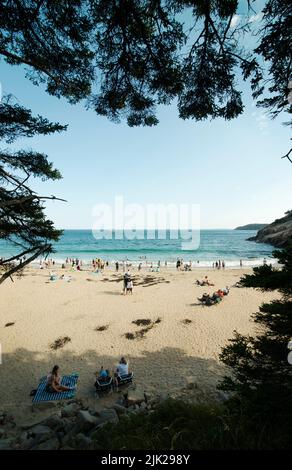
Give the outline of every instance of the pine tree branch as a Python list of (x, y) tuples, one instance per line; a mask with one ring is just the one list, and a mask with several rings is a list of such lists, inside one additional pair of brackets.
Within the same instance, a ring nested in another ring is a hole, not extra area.
[(31, 262), (35, 259), (41, 254), (46, 252), (50, 252), (52, 248), (52, 245), (48, 244), (44, 245), (43, 245), (37, 249), (36, 253), (35, 253), (30, 257), (26, 260), (20, 263), (16, 266), (15, 266), (3, 274), (0, 278), (0, 284), (2, 284), (6, 279), (10, 277), (18, 271), (22, 269)]
[(18, 199), (14, 199), (4, 202), (0, 202), (0, 209), (3, 208), (16, 205), (23, 204), (23, 203), (37, 199), (38, 200), (56, 200), (64, 202), (68, 202), (66, 200), (52, 196), (44, 196), (32, 195), (30, 196), (25, 197)]
[(292, 147), (287, 154), (280, 158), (283, 158), (281, 159), (287, 158), (290, 162), (291, 164), (292, 162), (292, 160), (290, 156), (289, 156), (292, 151)]
[(18, 56), (15, 54), (9, 52), (4, 49), (0, 48), (0, 55), (2, 55), (7, 58), (12, 60), (18, 62), (18, 64), (24, 64), (34, 68), (35, 69), (45, 74), (55, 82), (60, 84), (60, 80), (59, 80), (46, 70), (46, 68), (40, 65), (33, 61), (28, 60), (23, 57)]
[(16, 260), (34, 251), (35, 251), (36, 247), (32, 247), (32, 248), (26, 250), (8, 259), (6, 259), (0, 260), (0, 266), (4, 266), (6, 264), (11, 263), (11, 262)]

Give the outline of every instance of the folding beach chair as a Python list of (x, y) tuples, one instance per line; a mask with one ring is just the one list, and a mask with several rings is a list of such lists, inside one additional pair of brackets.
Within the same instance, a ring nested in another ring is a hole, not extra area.
[[(47, 392), (46, 387), (47, 377), (42, 377), (32, 401), (32, 410), (34, 405), (45, 402), (58, 401), (70, 399), (74, 398), (76, 393), (76, 389), (67, 391), (59, 392)], [(79, 374), (75, 373), (74, 374), (62, 377), (61, 385), (71, 387), (76, 387), (77, 385)]]
[(113, 381), (112, 377), (109, 376), (105, 378), (97, 377), (95, 383), (96, 392), (103, 393), (111, 392), (112, 390), (113, 385)]
[(121, 385), (127, 384), (133, 382), (133, 378), (134, 376), (133, 372), (130, 373), (121, 375), (117, 377), (119, 387)]

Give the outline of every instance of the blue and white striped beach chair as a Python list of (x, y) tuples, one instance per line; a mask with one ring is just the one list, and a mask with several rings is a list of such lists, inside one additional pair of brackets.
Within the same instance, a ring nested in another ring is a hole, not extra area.
[(47, 379), (46, 377), (42, 377), (38, 386), (36, 393), (33, 398), (32, 403), (32, 407), (38, 403), (65, 400), (74, 398), (76, 391), (77, 381), (78, 383), (79, 374), (75, 373), (74, 374), (62, 377), (61, 385), (71, 387), (75, 387), (75, 389), (73, 390), (58, 392), (55, 393), (46, 391), (46, 385)]

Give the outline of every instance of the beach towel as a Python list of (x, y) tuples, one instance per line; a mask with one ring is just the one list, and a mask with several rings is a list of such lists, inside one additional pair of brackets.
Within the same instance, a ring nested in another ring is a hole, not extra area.
[[(46, 391), (46, 385), (47, 379), (46, 377), (42, 377), (39, 384), (36, 392), (33, 398), (32, 405), (36, 404), (36, 403), (53, 401), (60, 400), (72, 399), (76, 393), (76, 389), (62, 392), (57, 392), (55, 393)], [(62, 377), (61, 385), (71, 387), (76, 387), (79, 375), (75, 372), (74, 374)]]

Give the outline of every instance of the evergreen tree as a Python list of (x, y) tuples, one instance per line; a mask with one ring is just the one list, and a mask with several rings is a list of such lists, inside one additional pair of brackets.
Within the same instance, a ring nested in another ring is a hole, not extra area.
[[(55, 229), (52, 222), (45, 217), (43, 203), (46, 199), (57, 199), (52, 196), (42, 196), (35, 193), (29, 186), (29, 179), (33, 177), (40, 178), (44, 181), (48, 179), (56, 180), (62, 177), (48, 160), (46, 155), (30, 150), (14, 151), (3, 147), (0, 151), (0, 238), (12, 242), (17, 248), (17, 254), (8, 259), (0, 259), (0, 266), (2, 273), (0, 284), (6, 279), (36, 258), (41, 255), (46, 255), (52, 251), (52, 241), (56, 241), (62, 232)], [(66, 127), (52, 123), (40, 116), (33, 117), (32, 112), (6, 99), (0, 105), (0, 140), (10, 144), (20, 137), (31, 137), (39, 133), (44, 135), (65, 130)]]
[[(0, 56), (11, 65), (25, 65), (28, 77), (35, 83), (45, 82), (48, 93), (59, 97), (63, 96), (73, 103), (87, 98), (88, 106), (93, 107), (97, 113), (117, 121), (126, 116), (129, 126), (157, 124), (156, 109), (157, 104), (168, 104), (176, 97), (180, 118), (198, 120), (221, 117), (228, 120), (236, 117), (243, 112), (244, 107), (237, 77), (241, 70), (243, 79), (250, 79), (255, 98), (275, 116), (283, 110), (292, 111), (288, 101), (291, 66), (292, 7), (290, 0), (267, 0), (261, 17), (255, 19), (254, 0), (246, 0), (247, 17), (240, 16), (238, 0), (8, 0), (0, 0)], [(258, 46), (253, 50), (246, 47), (246, 38), (250, 33), (258, 35)], [(242, 18), (238, 25), (233, 19)]]
[(244, 415), (249, 422), (254, 434), (263, 430), (270, 434), (274, 434), (274, 442), (276, 442), (278, 433), (280, 445), (285, 446), (289, 445), (291, 439), (292, 423), (292, 366), (288, 361), (288, 344), (292, 337), (292, 240), (285, 249), (274, 251), (274, 257), (278, 259), (281, 267), (273, 267), (267, 264), (253, 269), (253, 274), (244, 276), (241, 280), (241, 286), (257, 288), (263, 291), (279, 291), (281, 297), (271, 302), (262, 304), (258, 312), (254, 314), (254, 320), (259, 328), (257, 336), (244, 336), (237, 333), (228, 346), (224, 348), (221, 354), (221, 359), (231, 370), (231, 375), (225, 377), (220, 385), (221, 389), (232, 393), (232, 398), (228, 404), (234, 416)]

